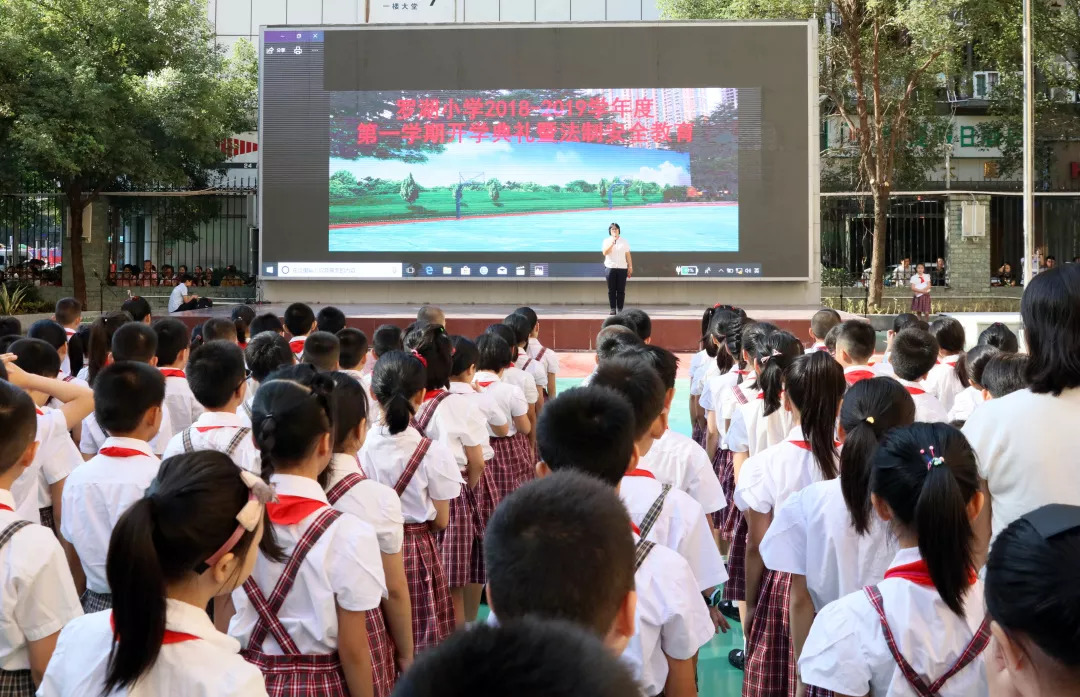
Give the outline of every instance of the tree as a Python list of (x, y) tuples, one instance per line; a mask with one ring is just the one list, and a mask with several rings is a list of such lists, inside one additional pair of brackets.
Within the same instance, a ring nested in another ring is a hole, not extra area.
[(486, 186), (489, 196), (493, 203), (497, 203), (500, 197), (501, 185), (497, 178), (492, 178), (487, 182)]
[(409, 173), (406, 179), (402, 181), (400, 189), (400, 197), (409, 204), (412, 204), (419, 198), (420, 190), (411, 173)]
[(0, 0), (0, 176), (10, 183), (36, 177), (51, 183), (65, 197), (70, 221), (70, 260), (76, 297), (85, 304), (87, 298), (82, 245), (82, 212), (104, 192), (168, 187), (202, 189), (211, 186), (211, 171), (221, 166), (227, 156), (219, 144), (233, 134), (254, 129), (257, 103), (255, 52), (248, 42), (239, 42), (231, 59), (216, 45), (203, 0)]
[(606, 202), (607, 198), (608, 188), (608, 183), (606, 178), (602, 178), (599, 183), (598, 188), (598, 192), (601, 200)]
[(912, 153), (908, 146), (912, 123), (933, 109), (936, 74), (954, 72), (962, 49), (971, 36), (970, 24), (960, 17), (970, 0), (659, 0), (666, 18), (699, 19), (804, 19), (818, 17), (820, 40), (820, 88), (826, 98), (825, 111), (837, 114), (857, 136), (857, 162), (855, 174), (872, 195), (875, 219), (869, 303), (874, 309), (881, 306), (884, 278), (888, 205), (897, 172), (903, 168), (905, 158), (924, 154), (940, 145), (931, 141)]

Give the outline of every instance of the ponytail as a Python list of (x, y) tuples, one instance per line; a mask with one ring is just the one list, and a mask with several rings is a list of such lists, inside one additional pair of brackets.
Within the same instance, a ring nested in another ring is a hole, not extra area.
[(91, 324), (87, 349), (88, 357), (88, 381), (92, 386), (98, 374), (105, 366), (111, 349), (112, 338), (118, 328), (133, 320), (127, 312), (120, 311), (102, 314)]
[(785, 331), (778, 330), (769, 336), (763, 347), (763, 354), (758, 360), (761, 370), (757, 378), (757, 385), (761, 390), (764, 403), (764, 415), (769, 416), (781, 408), (781, 396), (784, 390), (784, 373), (796, 358), (803, 354), (802, 344), (795, 336)]
[(713, 316), (716, 311), (717, 307), (709, 307), (704, 311), (701, 321), (701, 338), (699, 342), (702, 348), (710, 358), (715, 357), (716, 353), (716, 346), (710, 335), (710, 328)]
[[(760, 360), (763, 355), (767, 355), (765, 345), (770, 334), (780, 329), (775, 325), (767, 322), (748, 322), (744, 327), (741, 342), (743, 351), (745, 355), (740, 364), (740, 369), (746, 369), (748, 363), (757, 362), (760, 366)], [(760, 386), (756, 379), (752, 387), (759, 390)], [(739, 383), (743, 382), (740, 375)]]
[(847, 386), (842, 366), (826, 353), (821, 351), (800, 355), (785, 372), (785, 384), (787, 395), (798, 412), (804, 437), (809, 443), (823, 479), (829, 480), (837, 477), (837, 450), (834, 436), (838, 412)]
[(707, 347), (711, 345), (717, 349), (708, 355), (715, 358), (717, 366), (722, 373), (729, 372), (741, 356), (741, 335), (746, 319), (745, 313), (742, 309), (726, 305), (718, 305), (711, 309), (710, 319), (704, 340)]
[[(453, 363), (453, 349), (451, 340), (444, 327), (438, 324), (419, 324), (408, 332), (404, 340), (405, 349), (414, 351), (424, 358), (426, 370), (426, 388), (430, 390), (439, 389), (448, 389)], [(526, 332), (525, 339), (529, 338)]]
[(970, 386), (966, 363), (965, 346), (965, 332), (962, 324), (953, 317), (940, 317), (930, 324), (929, 331), (937, 339), (940, 349), (951, 354), (957, 354), (959, 357), (954, 367), (954, 372), (957, 378), (965, 388)]
[(403, 351), (390, 351), (381, 356), (375, 366), (372, 377), (372, 391), (384, 410), (384, 421), (392, 435), (407, 430), (415, 410), (411, 400), (416, 393), (425, 389), (427, 383), (426, 368), (418, 358)]
[(77, 332), (71, 336), (67, 341), (68, 356), (70, 369), (71, 376), (77, 376), (84, 366), (85, 360), (83, 341)]
[(268, 481), (279, 465), (299, 461), (311, 454), (318, 438), (329, 433), (333, 438), (335, 417), (332, 400), (335, 381), (327, 374), (318, 372), (312, 364), (298, 364), (275, 371), (259, 386), (252, 404), (252, 430), (254, 443), (260, 449), (261, 463), (261, 476)]
[(871, 526), (872, 507), (870, 497), (870, 485), (873, 455), (885, 434), (892, 428), (909, 425), (914, 422), (915, 408), (913, 399), (903, 386), (893, 379), (881, 377), (861, 381), (850, 387), (844, 397), (840, 415), (840, 422), (846, 436), (840, 454), (840, 487), (856, 532), (861, 535), (867, 534)]
[(974, 563), (974, 533), (967, 509), (968, 504), (979, 492), (979, 478), (974, 451), (959, 430), (945, 424), (916, 423), (911, 426), (895, 429), (888, 434), (875, 454), (872, 481), (872, 491), (889, 506), (897, 523), (917, 538), (919, 550), (936, 589), (944, 602), (957, 615), (964, 617), (963, 599), (969, 587)]

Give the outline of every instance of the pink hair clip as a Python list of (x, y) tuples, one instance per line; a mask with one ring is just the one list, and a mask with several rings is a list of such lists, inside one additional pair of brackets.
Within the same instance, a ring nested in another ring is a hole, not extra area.
[(760, 361), (761, 365), (767, 363), (771, 358), (782, 355), (777, 349), (773, 349), (770, 355), (763, 357)]
[(945, 460), (942, 456), (937, 456), (933, 446), (929, 446), (930, 455), (928, 457), (926, 449), (920, 450), (920, 454), (926, 458), (927, 468), (928, 472), (933, 467), (945, 464)]
[(428, 365), (427, 361), (423, 355), (414, 349), (411, 354), (418, 359), (426, 369)]
[(276, 502), (277, 498), (272, 486), (266, 483), (260, 478), (245, 470), (240, 470), (240, 477), (249, 489), (249, 496), (248, 500), (236, 516), (238, 525), (236, 529), (220, 548), (205, 561), (207, 568), (212, 566), (233, 549), (245, 532), (251, 532), (255, 530), (263, 516), (264, 507), (267, 503)]

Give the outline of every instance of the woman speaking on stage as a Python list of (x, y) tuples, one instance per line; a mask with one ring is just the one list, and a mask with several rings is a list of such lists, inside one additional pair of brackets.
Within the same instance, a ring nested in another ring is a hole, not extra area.
[(604, 243), (602, 248), (608, 289), (608, 296), (611, 316), (621, 312), (624, 306), (627, 279), (633, 275), (632, 261), (629, 244), (621, 237), (621, 229), (617, 223), (612, 223), (609, 227), (609, 237)]

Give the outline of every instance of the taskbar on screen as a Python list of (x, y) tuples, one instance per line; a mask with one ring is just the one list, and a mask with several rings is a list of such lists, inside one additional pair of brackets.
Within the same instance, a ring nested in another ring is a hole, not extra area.
[[(265, 262), (261, 269), (261, 277), (273, 279), (339, 279), (343, 280), (448, 279), (525, 280), (601, 278), (605, 271), (603, 263), (551, 262), (532, 263), (468, 262), (410, 262), (374, 261), (341, 263), (331, 262)], [(737, 264), (695, 264), (673, 265), (671, 278), (762, 278), (762, 267), (760, 263), (741, 262)]]

